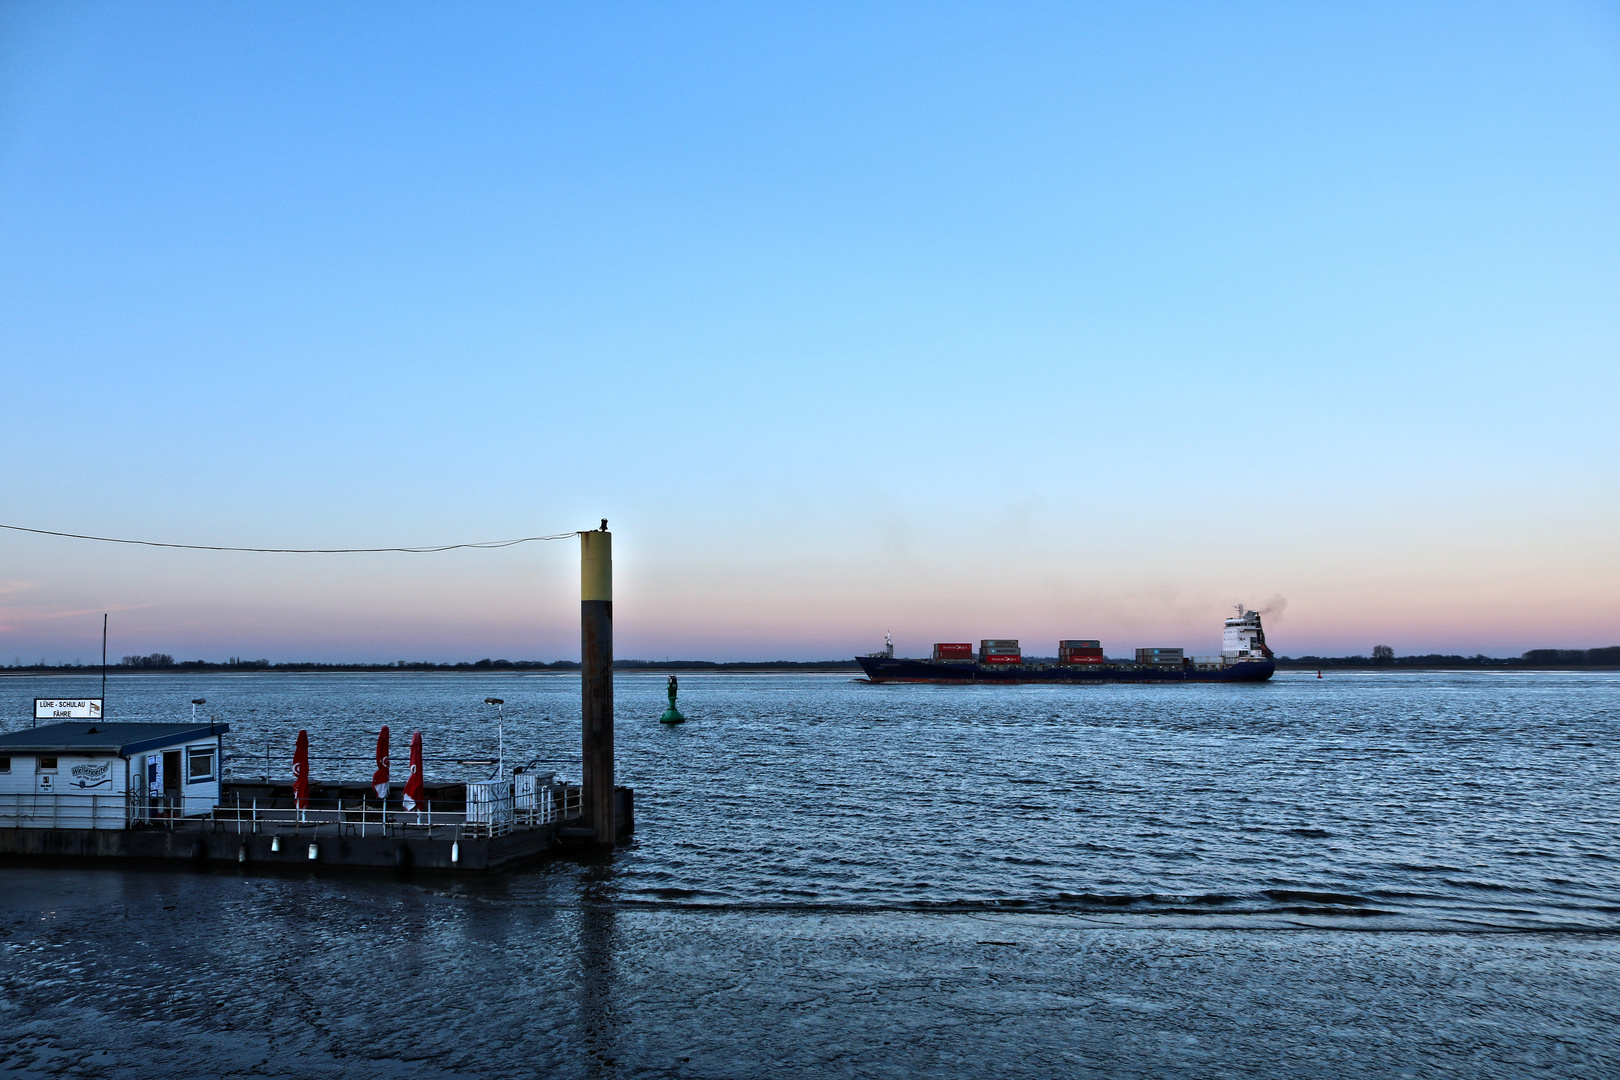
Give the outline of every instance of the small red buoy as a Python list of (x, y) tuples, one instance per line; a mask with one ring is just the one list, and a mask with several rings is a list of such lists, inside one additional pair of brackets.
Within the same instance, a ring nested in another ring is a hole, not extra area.
[(1317, 678), (1320, 679), (1323, 677), (1321, 672), (1320, 669), (1317, 673)]

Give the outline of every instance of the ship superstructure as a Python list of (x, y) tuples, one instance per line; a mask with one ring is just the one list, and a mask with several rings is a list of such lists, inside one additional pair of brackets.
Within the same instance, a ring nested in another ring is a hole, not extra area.
[(1266, 644), (1259, 612), (1246, 610), (1239, 604), (1239, 615), (1225, 620), (1221, 655), (1223, 659), (1234, 661), (1246, 659), (1270, 659), (1274, 656)]
[(1263, 682), (1275, 673), (1273, 654), (1266, 644), (1260, 614), (1240, 605), (1236, 616), (1225, 620), (1220, 656), (1189, 656), (1179, 647), (1137, 647), (1134, 662), (1106, 659), (1099, 639), (1065, 639), (1059, 642), (1057, 663), (1026, 660), (1017, 639), (982, 639), (976, 652), (971, 642), (936, 643), (930, 659), (895, 658), (892, 640), (887, 637), (884, 651), (856, 658), (871, 682), (980, 683)]

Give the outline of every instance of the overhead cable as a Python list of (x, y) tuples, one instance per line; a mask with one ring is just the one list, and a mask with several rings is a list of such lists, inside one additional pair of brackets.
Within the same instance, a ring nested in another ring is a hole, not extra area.
[(433, 553), (461, 549), (492, 549), (509, 547), (529, 542), (566, 539), (578, 536), (578, 531), (549, 535), (525, 537), (499, 541), (449, 544), (436, 546), (327, 549), (303, 549), (244, 547), (170, 543), (94, 536), (0, 524), (1, 529), (44, 535), (113, 543), (165, 548), (214, 551), (265, 553), (313, 554), (379, 553), (399, 552), (404, 553)]

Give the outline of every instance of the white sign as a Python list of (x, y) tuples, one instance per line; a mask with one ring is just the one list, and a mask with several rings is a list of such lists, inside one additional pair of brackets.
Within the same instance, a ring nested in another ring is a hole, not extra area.
[(102, 713), (103, 699), (98, 698), (74, 699), (49, 699), (35, 698), (34, 703), (34, 720), (101, 719)]
[(103, 761), (99, 763), (86, 763), (73, 766), (70, 771), (73, 777), (72, 786), (82, 789), (97, 788), (104, 784), (110, 787), (113, 781), (111, 773), (112, 761)]

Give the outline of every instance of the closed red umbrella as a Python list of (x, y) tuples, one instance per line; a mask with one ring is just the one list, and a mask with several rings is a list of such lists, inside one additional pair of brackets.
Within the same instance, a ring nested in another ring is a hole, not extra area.
[(389, 744), (390, 734), (388, 726), (384, 725), (379, 735), (375, 755), (377, 767), (372, 780), (372, 786), (379, 798), (386, 801), (390, 785), (390, 775)]
[(423, 762), (422, 735), (419, 731), (413, 733), (410, 745), (409, 760), (409, 775), (403, 790), (403, 805), (406, 810), (417, 810), (424, 804)]
[(309, 746), (307, 732), (300, 729), (297, 738), (293, 763), (294, 781), (294, 795), (297, 808), (301, 811), (306, 810), (309, 804)]

